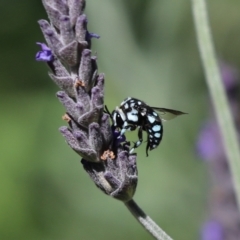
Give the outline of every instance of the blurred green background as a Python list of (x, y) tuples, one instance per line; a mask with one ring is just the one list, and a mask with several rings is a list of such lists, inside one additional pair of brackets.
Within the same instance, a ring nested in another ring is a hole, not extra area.
[[(99, 72), (104, 72), (106, 77), (105, 102), (112, 111), (125, 97), (131, 96), (146, 101), (149, 105), (176, 109), (184, 111), (190, 114), (164, 124), (164, 137), (161, 145), (146, 158), (144, 145), (137, 150), (138, 156), (139, 184), (134, 199), (173, 239), (184, 240), (199, 239), (199, 228), (207, 216), (208, 175), (206, 166), (197, 155), (195, 144), (200, 127), (208, 115), (209, 98), (198, 53), (191, 11), (191, 1), (120, 0), (116, 1), (108, 0), (95, 1), (87, 0), (87, 13), (89, 21), (89, 30), (99, 34), (101, 38), (93, 41), (93, 52), (97, 51)], [(108, 197), (98, 190), (82, 168), (78, 155), (71, 151), (58, 131), (59, 127), (66, 124), (61, 119), (64, 109), (55, 97), (57, 88), (47, 75), (48, 70), (45, 64), (34, 61), (35, 54), (39, 49), (35, 42), (44, 42), (43, 37), (36, 20), (47, 17), (40, 0), (0, 0), (0, 69), (1, 126), (0, 163), (0, 240), (73, 240), (82, 239), (86, 240), (105, 239), (152, 239), (130, 214), (122, 203)], [(235, 66), (240, 66), (239, 42), (240, 38), (240, 4), (238, 0), (227, 1), (221, 0), (216, 1), (210, 0), (208, 4), (211, 24), (217, 51), (220, 59)], [(129, 139), (136, 139), (136, 133), (130, 133)]]

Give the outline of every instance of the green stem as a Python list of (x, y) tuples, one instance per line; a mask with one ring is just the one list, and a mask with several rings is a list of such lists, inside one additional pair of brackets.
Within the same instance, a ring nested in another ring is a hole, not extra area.
[(227, 98), (221, 78), (221, 76), (217, 62), (210, 29), (207, 11), (206, 2), (205, 0), (192, 0), (192, 7), (199, 49), (205, 73), (206, 79), (212, 100), (214, 107), (217, 119), (219, 125), (224, 147), (226, 154), (230, 167), (239, 209), (240, 209), (240, 155), (239, 144), (236, 130), (234, 124)]
[(166, 234), (149, 216), (147, 216), (135, 202), (133, 199), (125, 203), (126, 207), (128, 208), (133, 215), (154, 238), (158, 240), (174, 240)]

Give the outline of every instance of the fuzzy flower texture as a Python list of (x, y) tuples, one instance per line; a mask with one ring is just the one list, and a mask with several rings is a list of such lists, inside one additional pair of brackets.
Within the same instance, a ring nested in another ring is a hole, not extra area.
[(137, 179), (136, 154), (129, 154), (129, 143), (125, 141), (124, 136), (119, 139), (119, 132), (111, 128), (109, 114), (104, 111), (104, 75), (98, 73), (97, 69), (96, 56), (92, 56), (91, 49), (91, 39), (100, 37), (96, 34), (88, 32), (87, 27), (87, 17), (83, 12), (86, 4), (84, 0), (42, 0), (50, 21), (40, 20), (38, 22), (45, 38), (47, 44), (41, 43), (37, 43), (42, 49), (37, 53), (36, 60), (46, 62), (52, 71), (49, 74), (52, 80), (57, 84), (61, 91), (57, 92), (57, 97), (66, 109), (66, 113), (62, 118), (68, 122), (69, 127), (64, 126), (60, 128), (60, 131), (65, 138), (69, 146), (78, 154), (82, 157), (81, 163), (86, 171), (97, 186), (106, 194), (125, 202), (131, 200), (135, 192), (137, 184)]

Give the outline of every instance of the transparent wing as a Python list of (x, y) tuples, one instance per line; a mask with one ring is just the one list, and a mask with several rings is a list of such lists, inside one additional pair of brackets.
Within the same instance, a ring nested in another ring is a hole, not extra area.
[(163, 120), (165, 121), (170, 120), (180, 115), (186, 114), (188, 114), (177, 110), (169, 109), (165, 108), (151, 107), (153, 109), (159, 112), (159, 117)]

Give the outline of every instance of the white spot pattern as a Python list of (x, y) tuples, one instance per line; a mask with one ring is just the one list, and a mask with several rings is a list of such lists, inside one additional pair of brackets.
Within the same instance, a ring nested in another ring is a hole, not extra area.
[(125, 103), (131, 99), (131, 97), (129, 97), (126, 99), (120, 104), (121, 106), (125, 104), (123, 103)]
[(138, 116), (137, 115), (133, 115), (132, 112), (128, 112), (130, 113), (127, 113), (128, 120), (135, 122), (139, 121), (138, 120)]
[[(157, 112), (149, 106), (145, 107), (145, 103), (139, 100), (128, 97), (122, 102), (120, 108), (117, 107), (113, 116), (114, 126), (117, 126), (117, 119), (121, 118), (123, 122), (122, 126), (118, 126), (121, 129), (121, 135), (127, 131), (131, 131), (141, 128), (141, 131), (146, 131), (148, 135), (148, 149), (152, 149), (156, 148), (160, 143), (162, 135), (162, 128), (161, 121)], [(141, 145), (142, 139), (135, 143), (135, 148)], [(131, 152), (134, 150), (132, 148)]]
[(126, 117), (122, 110), (123, 109), (118, 109), (120, 108), (116, 109), (116, 110), (120, 115), (123, 121), (127, 120), (126, 119)]
[(117, 116), (117, 112), (115, 111), (113, 115), (114, 125), (115, 126), (117, 126), (116, 118)]
[(147, 116), (147, 117), (150, 123), (153, 123), (155, 120), (156, 119), (152, 116), (151, 115)]
[(153, 135), (157, 138), (160, 138), (161, 134), (160, 133), (156, 133)]
[(152, 127), (152, 130), (155, 132), (160, 131), (161, 127), (161, 125), (156, 125)]
[(139, 114), (137, 113), (139, 112), (135, 109), (132, 109), (131, 113), (135, 115)]
[(132, 103), (129, 105), (133, 108), (135, 104), (136, 103)]

